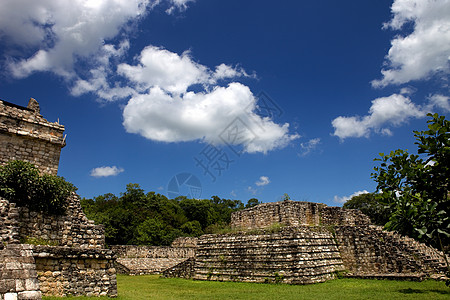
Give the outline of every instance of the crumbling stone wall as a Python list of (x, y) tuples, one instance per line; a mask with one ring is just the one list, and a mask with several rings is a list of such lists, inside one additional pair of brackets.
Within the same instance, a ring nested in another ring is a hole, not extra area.
[(171, 247), (178, 248), (196, 248), (197, 246), (198, 238), (196, 237), (178, 237), (172, 242)]
[[(2, 288), (2, 281), (0, 281), (0, 300), (6, 293), (14, 293), (18, 295), (24, 291), (19, 284), (14, 292), (10, 289), (13, 281), (26, 279), (19, 271), (9, 272), (2, 272), (2, 266), (17, 265), (22, 263), (23, 250), (18, 256), (2, 255), (2, 251), (9, 251), (9, 246), (25, 247), (30, 253), (30, 261), (33, 260), (34, 271), (26, 272), (34, 276), (39, 282), (43, 296), (84, 295), (91, 295), (95, 296), (106, 295), (112, 297), (117, 296), (116, 272), (114, 266), (115, 256), (111, 250), (105, 249), (103, 227), (95, 224), (86, 218), (81, 209), (78, 196), (74, 193), (68, 200), (69, 206), (65, 215), (59, 216), (50, 216), (28, 211), (28, 209), (21, 207), (17, 208), (14, 204), (0, 197), (0, 236), (2, 240), (0, 248), (6, 243), (6, 248), (0, 251), (0, 277), (7, 288)], [(21, 242), (43, 243), (48, 245), (35, 246), (18, 243)]]
[(337, 226), (334, 228), (336, 240), (338, 244), (342, 259), (347, 270), (354, 275), (363, 276), (398, 274), (415, 274), (420, 277), (424, 277), (436, 275), (439, 277), (445, 273), (446, 265), (443, 253), (435, 249), (408, 237), (402, 236), (394, 232), (385, 231), (382, 227), (373, 225), (367, 226)]
[(279, 282), (295, 284), (301, 284), (321, 282), (334, 278), (334, 272), (344, 268), (338, 247), (331, 233), (322, 227), (299, 226), (286, 228), (276, 233), (263, 232), (259, 234), (249, 234), (243, 233), (219, 235), (204, 235), (199, 238), (194, 267), (194, 279), (204, 280), (259, 282)]
[(30, 162), (34, 164), (43, 172), (56, 175), (57, 173), (61, 148), (65, 146), (65, 140), (63, 136), (64, 126), (57, 123), (53, 123), (49, 122), (40, 115), (39, 105), (36, 100), (30, 99), (28, 107), (24, 107), (0, 100), (0, 164), (4, 164), (10, 160), (22, 160)]
[(123, 245), (110, 246), (117, 256), (117, 268), (120, 272), (132, 275), (155, 274), (160, 274), (165, 270), (174, 266), (194, 256), (195, 254), (195, 248), (191, 247), (145, 246)]
[(19, 230), (21, 240), (39, 239), (47, 241), (50, 245), (61, 246), (78, 247), (83, 249), (88, 248), (95, 248), (100, 249), (105, 248), (105, 244), (104, 229), (102, 225), (95, 225), (93, 221), (88, 219), (82, 210), (78, 194), (73, 193), (66, 201), (66, 205), (67, 209), (65, 214), (61, 216), (49, 215), (37, 212), (30, 211), (24, 207), (19, 207), (17, 220), (21, 226)]
[(117, 296), (117, 290), (116, 271), (114, 267), (115, 256), (112, 250), (104, 249), (84, 249), (64, 247), (38, 246), (33, 247), (33, 253), (36, 263), (36, 269), (42, 293), (47, 296), (64, 296), (68, 295), (79, 296), (83, 295), (90, 296), (108, 296), (113, 297)]
[(313, 225), (318, 225), (320, 222), (319, 210), (324, 204), (308, 202), (300, 202), (287, 200), (280, 202), (265, 203), (240, 211), (234, 212), (231, 217), (231, 224), (232, 228), (249, 229), (266, 228), (275, 223), (282, 224), (288, 226)]
[(20, 230), (18, 219), (19, 211), (16, 207), (14, 203), (9, 203), (9, 201), (2, 198), (0, 198), (0, 249), (6, 244), (16, 244), (20, 242), (19, 233), (19, 228)]
[(301, 202), (289, 200), (279, 202), (265, 203), (240, 211), (234, 212), (231, 217), (231, 227), (243, 229), (257, 229), (266, 228), (275, 223), (278, 223), (286, 226), (317, 225), (355, 225), (370, 224), (370, 219), (358, 210), (348, 209), (343, 209), (339, 207), (329, 207), (324, 204), (308, 202)]
[(37, 276), (36, 267), (31, 245), (15, 244), (9, 244), (0, 251), (0, 300), (19, 299), (37, 300), (41, 299), (41, 293)]
[[(117, 296), (116, 272), (114, 266), (115, 257), (112, 251), (105, 249), (104, 229), (87, 218), (82, 210), (78, 196), (74, 192), (66, 201), (67, 213), (58, 216), (29, 211), (26, 207), (19, 207), (0, 197), (0, 300), (19, 299), (41, 299), (39, 285), (30, 284), (39, 281), (44, 295), (105, 295), (113, 297)], [(56, 175), (57, 173), (61, 148), (65, 146), (65, 140), (63, 136), (64, 126), (57, 123), (50, 123), (40, 115), (39, 104), (31, 98), (27, 108), (0, 100), (0, 165), (15, 159), (28, 161), (36, 165), (40, 171)], [(43, 244), (43, 246), (33, 246), (19, 243)]]
[(357, 225), (365, 226), (371, 224), (370, 218), (364, 214), (360, 210), (354, 209), (344, 209), (340, 207), (329, 207), (324, 205), (320, 209), (320, 225), (336, 225), (359, 226)]
[[(205, 235), (199, 238), (195, 257), (166, 270), (163, 274), (168, 277), (174, 276), (208, 280), (263, 282), (313, 283), (332, 279), (335, 271), (344, 270), (349, 272), (348, 276), (375, 278), (409, 279), (438, 278), (445, 278), (446, 265), (443, 253), (414, 240), (370, 224), (369, 218), (357, 210), (350, 210), (313, 203), (285, 201), (276, 203), (267, 203), (232, 214), (232, 227), (250, 230), (223, 235)], [(275, 223), (282, 224), (281, 231), (274, 233), (269, 233), (277, 228), (270, 226)]]

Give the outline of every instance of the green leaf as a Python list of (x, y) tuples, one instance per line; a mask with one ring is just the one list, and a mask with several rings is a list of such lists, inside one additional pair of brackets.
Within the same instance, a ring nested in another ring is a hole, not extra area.
[(438, 232), (445, 235), (446, 237), (450, 237), (450, 234), (446, 232), (439, 229), (437, 229)]

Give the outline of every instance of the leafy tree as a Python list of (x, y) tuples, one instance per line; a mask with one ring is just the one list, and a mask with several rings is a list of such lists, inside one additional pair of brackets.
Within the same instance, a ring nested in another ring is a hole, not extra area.
[(200, 222), (196, 220), (192, 221), (190, 221), (183, 224), (180, 228), (183, 233), (189, 236), (192, 236), (197, 237), (203, 234), (203, 231)]
[(380, 203), (377, 199), (376, 194), (371, 193), (359, 194), (361, 195), (354, 196), (343, 205), (343, 208), (350, 209), (358, 209), (370, 218), (371, 222), (375, 224), (383, 226), (389, 221), (390, 209), (386, 206)]
[(99, 223), (104, 225), (106, 243), (110, 245), (115, 244), (134, 244), (169, 245), (177, 236), (198, 236), (206, 232), (210, 233), (225, 227), (229, 224), (232, 212), (244, 208), (242, 201), (225, 199), (215, 196), (210, 199), (189, 199), (183, 196), (173, 199), (169, 199), (163, 195), (152, 192), (145, 194), (144, 190), (137, 184), (128, 184), (125, 192), (118, 197), (110, 193), (90, 199), (82, 199), (81, 204), (87, 216)]
[(171, 226), (167, 226), (164, 222), (156, 218), (150, 218), (141, 223), (137, 228), (137, 240), (138, 244), (153, 245), (170, 245), (174, 239), (182, 234), (180, 230), (172, 228)]
[(410, 154), (404, 150), (396, 150), (387, 155), (380, 153), (381, 159), (374, 159), (380, 162), (380, 166), (374, 168), (375, 172), (371, 175), (378, 184), (377, 189), (381, 192), (376, 195), (381, 204), (388, 206), (391, 211), (391, 215), (385, 227), (415, 238), (442, 249), (449, 245), (450, 239), (449, 196), (450, 166), (450, 122), (443, 116), (428, 114), (431, 119), (427, 121), (429, 130), (423, 131), (414, 131), (414, 135), (417, 141), (418, 149), (418, 155)]
[(16, 202), (18, 206), (28, 207), (31, 210), (38, 211), (50, 214), (64, 214), (67, 198), (77, 189), (72, 184), (66, 181), (63, 177), (47, 174), (41, 175), (38, 169), (32, 164), (28, 162), (17, 160), (9, 161), (6, 165), (0, 167), (0, 195), (12, 202)]
[(255, 198), (252, 198), (248, 200), (246, 206), (245, 204), (245, 208), (248, 208), (253, 207), (262, 203), (263, 202), (259, 202), (259, 200)]

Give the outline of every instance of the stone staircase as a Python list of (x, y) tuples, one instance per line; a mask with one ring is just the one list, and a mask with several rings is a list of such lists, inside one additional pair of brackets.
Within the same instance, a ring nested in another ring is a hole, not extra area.
[(250, 234), (246, 233), (219, 235), (207, 235), (200, 237), (197, 246), (194, 269), (195, 273), (194, 279), (202, 280), (261, 282), (279, 282), (295, 284), (301, 284), (321, 282), (334, 278), (334, 272), (343, 269), (343, 264), (336, 244), (330, 232), (319, 227), (302, 226), (285, 228), (279, 232), (273, 233)]

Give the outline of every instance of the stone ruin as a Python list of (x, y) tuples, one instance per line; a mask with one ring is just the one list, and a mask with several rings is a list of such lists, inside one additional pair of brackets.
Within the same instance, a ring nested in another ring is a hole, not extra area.
[(0, 100), (0, 165), (12, 160), (20, 160), (27, 161), (34, 164), (43, 172), (55, 175), (57, 174), (61, 150), (65, 145), (65, 139), (63, 135), (64, 130), (64, 126), (57, 123), (48, 122), (40, 113), (39, 103), (35, 99), (31, 98), (26, 108), (15, 104)]
[[(0, 198), (0, 300), (21, 299), (41, 299), (41, 295), (63, 295), (117, 296), (116, 267), (120, 272), (137, 275), (142, 274), (162, 274), (167, 277), (179, 277), (206, 280), (258, 282), (279, 282), (297, 284), (323, 282), (344, 273), (349, 277), (407, 279), (443, 278), (446, 268), (442, 253), (416, 241), (370, 224), (368, 217), (358, 211), (326, 206), (319, 203), (288, 201), (261, 204), (232, 214), (231, 225), (235, 231), (227, 234), (204, 235), (197, 239), (179, 238), (169, 247), (135, 246), (112, 246), (111, 250), (105, 249), (104, 228), (87, 219), (81, 208), (78, 196), (74, 193), (67, 201), (68, 210), (64, 216), (50, 216), (28, 210)], [(40, 115), (38, 103), (32, 98), (26, 108), (0, 100), (0, 164), (16, 158), (34, 163), (43, 172), (57, 174), (61, 148), (65, 146), (64, 127), (58, 123), (50, 123)]]
[(163, 276), (190, 278), (201, 280), (258, 282), (280, 282), (292, 284), (304, 284), (322, 282), (342, 275), (361, 278), (381, 278), (419, 280), (426, 278), (445, 278), (446, 264), (442, 252), (404, 236), (383, 230), (380, 226), (371, 225), (369, 218), (358, 210), (344, 209), (337, 207), (331, 207), (318, 203), (288, 201), (267, 203), (233, 213), (231, 225), (236, 232), (225, 234), (203, 235), (198, 240), (195, 256), (165, 271)]
[[(95, 225), (93, 221), (87, 219), (81, 208), (79, 196), (74, 193), (67, 199), (66, 214), (59, 216), (53, 216), (31, 211), (24, 207), (19, 207), (5, 199), (0, 198), (0, 300), (41, 299), (42, 295), (49, 296), (81, 295), (96, 296), (103, 295), (113, 297), (117, 296), (117, 288), (114, 252), (105, 248), (104, 230), (101, 225)], [(40, 115), (37, 100), (31, 99), (27, 107), (23, 107), (4, 101), (0, 101), (0, 164), (15, 159), (28, 161), (36, 165), (40, 171), (56, 175), (57, 173), (61, 148), (65, 146), (65, 140), (63, 136), (64, 126), (49, 122)]]
[(195, 256), (195, 250), (197, 246), (197, 238), (189, 237), (180, 237), (175, 239), (171, 246), (145, 246), (123, 245), (115, 245), (110, 248), (115, 252), (117, 257), (116, 264), (116, 268), (118, 273), (133, 275), (160, 274), (166, 270), (175, 266)]

